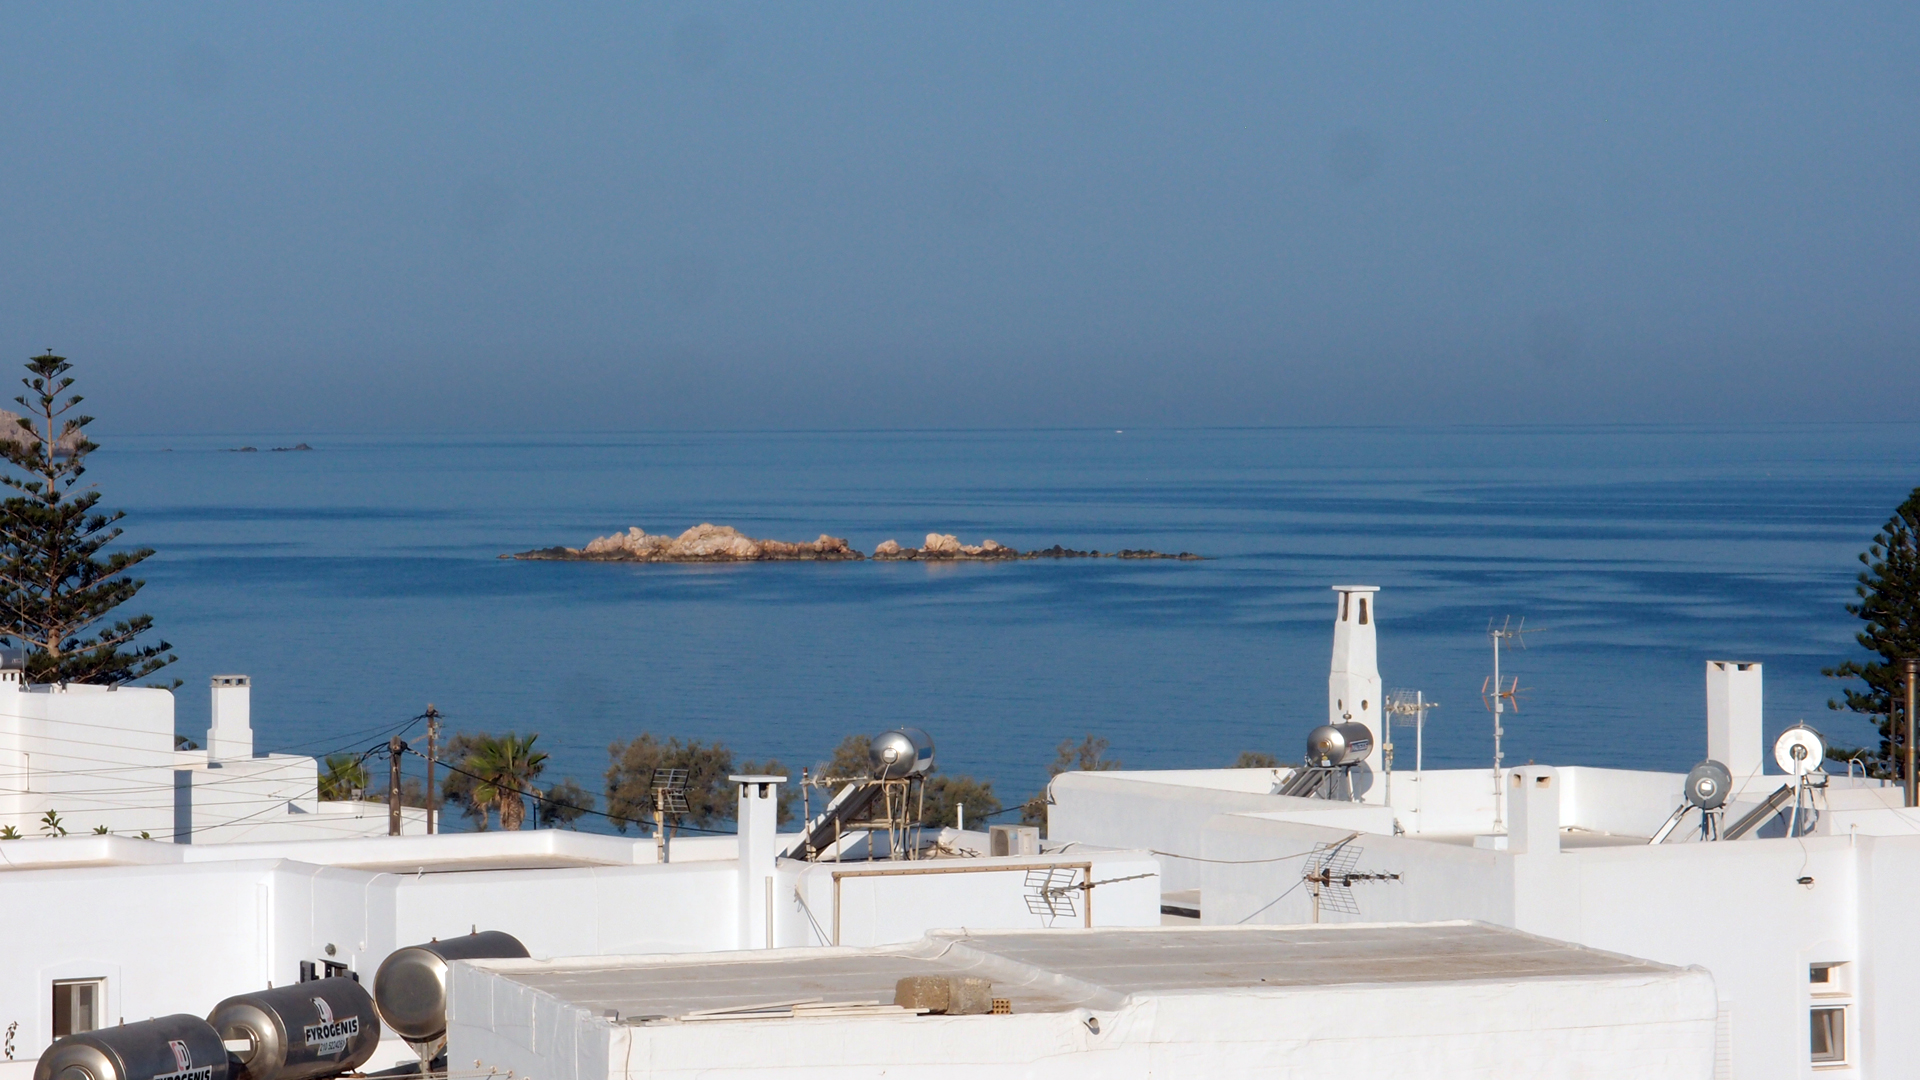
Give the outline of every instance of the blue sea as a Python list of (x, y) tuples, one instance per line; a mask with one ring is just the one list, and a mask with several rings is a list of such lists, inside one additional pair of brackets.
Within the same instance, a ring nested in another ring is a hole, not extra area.
[[(1683, 770), (1704, 755), (1704, 661), (1764, 661), (1769, 731), (1805, 718), (1841, 744), (1869, 741), (1869, 725), (1826, 707), (1840, 687), (1819, 670), (1856, 653), (1850, 601), (1860, 552), (1920, 477), (1920, 425), (1754, 427), (1363, 428), (590, 434), (524, 438), (339, 436), (318, 431), (182, 437), (103, 435), (88, 476), (126, 516), (127, 541), (155, 548), (138, 601), (177, 653), (179, 729), (204, 738), (210, 674), (251, 674), (257, 748), (315, 753), (364, 749), (434, 702), (451, 730), (534, 731), (552, 757), (548, 775), (600, 789), (611, 742), (644, 733), (723, 741), (742, 760), (816, 764), (846, 735), (913, 723), (934, 735), (940, 769), (985, 778), (1009, 806), (1040, 788), (1058, 743), (1094, 734), (1126, 768), (1212, 767), (1255, 749), (1291, 760), (1324, 714), (1335, 583), (1375, 584), (1384, 681), (1441, 702), (1426, 728), (1425, 762), (1447, 768), (1490, 764), (1488, 621), (1526, 618), (1526, 647), (1502, 663), (1521, 683), (1520, 714), (1508, 718), (1507, 760)], [(1206, 561), (1053, 560), (998, 564), (615, 565), (500, 560), (501, 553), (586, 540), (632, 526), (673, 533), (699, 522), (735, 525), (752, 536), (802, 540), (830, 532), (867, 551), (890, 537), (912, 546), (931, 531), (1018, 546), (1193, 551)], [(312, 452), (270, 452), (304, 440)]]

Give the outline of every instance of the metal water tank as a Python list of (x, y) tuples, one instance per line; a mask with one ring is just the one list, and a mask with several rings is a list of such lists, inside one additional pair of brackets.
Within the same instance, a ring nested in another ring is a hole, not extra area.
[(1307, 740), (1306, 764), (1310, 766), (1327, 767), (1355, 765), (1365, 759), (1373, 745), (1373, 734), (1366, 725), (1358, 723), (1320, 725), (1311, 731)]
[(229, 1056), (217, 1031), (204, 1020), (186, 1013), (68, 1035), (54, 1042), (39, 1058), (33, 1080), (229, 1080)]
[(1783, 731), (1776, 741), (1774, 748), (1775, 761), (1784, 773), (1797, 777), (1804, 776), (1821, 770), (1826, 755), (1827, 745), (1822, 734), (1804, 722), (1800, 722)]
[(232, 1071), (232, 1080), (314, 1080), (356, 1070), (374, 1054), (382, 1031), (372, 997), (352, 978), (332, 977), (234, 996), (218, 1003), (206, 1019), (226, 1042), (237, 1064)]
[(1718, 809), (1725, 804), (1731, 789), (1732, 777), (1727, 767), (1715, 760), (1709, 759), (1693, 767), (1686, 778), (1684, 795), (1688, 803), (1704, 810)]
[(923, 730), (913, 727), (903, 727), (885, 732), (873, 739), (870, 746), (870, 760), (875, 777), (879, 779), (896, 779), (925, 774), (933, 766), (934, 748), (931, 738)]
[(401, 948), (388, 956), (374, 975), (374, 996), (381, 1017), (393, 1032), (412, 1042), (427, 1042), (439, 1038), (446, 1031), (447, 965), (452, 960), (528, 957), (528, 951), (517, 938), (503, 932), (491, 931)]

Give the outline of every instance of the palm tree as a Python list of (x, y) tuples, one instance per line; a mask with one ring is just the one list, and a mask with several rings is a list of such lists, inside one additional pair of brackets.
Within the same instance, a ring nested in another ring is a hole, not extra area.
[(471, 798), (479, 807), (496, 806), (501, 829), (519, 830), (528, 812), (522, 794), (537, 793), (534, 783), (544, 769), (548, 755), (532, 748), (539, 734), (531, 734), (523, 738), (510, 731), (499, 737), (487, 736), (479, 739), (465, 763), (466, 770), (476, 776)]
[(362, 760), (358, 755), (342, 753), (328, 756), (325, 762), (325, 769), (318, 781), (318, 798), (327, 801), (339, 801), (352, 800), (369, 785), (369, 777)]

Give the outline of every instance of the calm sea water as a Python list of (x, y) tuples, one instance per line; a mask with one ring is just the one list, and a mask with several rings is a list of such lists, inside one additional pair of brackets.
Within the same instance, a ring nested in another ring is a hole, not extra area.
[[(1513, 615), (1539, 631), (1504, 666), (1523, 686), (1522, 712), (1509, 721), (1508, 760), (1684, 769), (1704, 754), (1704, 660), (1764, 661), (1769, 730), (1806, 718), (1839, 742), (1869, 739), (1868, 726), (1825, 707), (1838, 688), (1818, 670), (1852, 653), (1855, 621), (1845, 613), (1860, 550), (1920, 477), (1920, 426), (1866, 425), (1767, 428), (1347, 429), (621, 434), (516, 439), (343, 437), (311, 432), (218, 437), (110, 437), (89, 475), (128, 516), (128, 539), (157, 548), (140, 598), (178, 654), (180, 729), (204, 733), (209, 674), (251, 673), (257, 746), (314, 753), (364, 747), (433, 701), (455, 729), (537, 731), (558, 776), (599, 789), (609, 742), (643, 732), (722, 740), (743, 759), (820, 762), (843, 735), (912, 722), (934, 734), (942, 769), (987, 777), (1009, 805), (1039, 788), (1058, 742), (1092, 732), (1128, 767), (1217, 767), (1252, 749), (1291, 759), (1324, 713), (1334, 582), (1377, 583), (1381, 665), (1388, 687), (1420, 688), (1443, 705), (1427, 726), (1425, 760), (1439, 767), (1489, 762), (1487, 621)], [(936, 531), (1016, 545), (1195, 550), (1208, 562), (1043, 561), (1000, 565), (808, 564), (645, 566), (512, 562), (499, 553), (584, 540), (633, 525), (673, 532), (705, 520), (784, 540), (843, 535), (863, 550)], [(263, 452), (304, 439), (313, 453)]]

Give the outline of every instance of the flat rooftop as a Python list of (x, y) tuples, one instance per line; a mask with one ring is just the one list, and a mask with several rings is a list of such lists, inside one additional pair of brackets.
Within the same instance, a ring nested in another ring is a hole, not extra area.
[(1133, 995), (1212, 990), (1502, 981), (1672, 974), (1671, 967), (1478, 923), (1354, 924), (1283, 927), (1191, 927), (1064, 929), (1038, 931), (940, 932), (913, 944), (869, 949), (776, 950), (749, 956), (735, 953), (682, 956), (483, 961), (475, 966), (598, 1015), (614, 1009), (623, 1021), (674, 1020), (695, 1013), (806, 1001), (892, 1003), (895, 981), (909, 975), (952, 974), (985, 977), (1017, 1013), (1117, 1008)]

